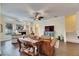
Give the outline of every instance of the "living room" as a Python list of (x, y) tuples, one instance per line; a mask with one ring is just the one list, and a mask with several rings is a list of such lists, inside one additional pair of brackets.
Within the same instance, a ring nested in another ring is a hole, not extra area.
[[(0, 17), (0, 39), (2, 47), (2, 51), (2, 55), (9, 56), (15, 55), (14, 56), (22, 54), (21, 52), (19, 52), (19, 47), (17, 47), (18, 43), (17, 45), (17, 39), (21, 39), (20, 38), (31, 36), (29, 35), (31, 34), (36, 36), (33, 38), (39, 39), (53, 39), (51, 40), (55, 39), (55, 43), (54, 41), (52, 44), (55, 48), (55, 50), (53, 50), (52, 48), (48, 50), (56, 52), (52, 55), (59, 55), (57, 56), (64, 55), (79, 55), (79, 53), (77, 52), (79, 45), (79, 19), (78, 21), (79, 17), (79, 4), (75, 3), (76, 4), (56, 4), (58, 3), (54, 4), (53, 3), (45, 4), (44, 3), (36, 4), (38, 3), (34, 4), (36, 3), (24, 4), (26, 3), (14, 4), (2, 3), (1, 5), (0, 3), (1, 8)], [(52, 54), (50, 52), (48, 53), (49, 52), (46, 53), (47, 50), (43, 53), (47, 54), (48, 56)], [(8, 53), (9, 48), (9, 46), (12, 50), (9, 52)], [(12, 54), (13, 52), (11, 51), (16, 51), (14, 52), (16, 53)], [(27, 56), (27, 52), (26, 54), (23, 54)], [(39, 52), (38, 50), (38, 55), (37, 53), (38, 56), (39, 54)], [(4, 51), (3, 49), (4, 47), (5, 49)], [(72, 48), (69, 47), (72, 46)], [(75, 47), (76, 49), (76, 50), (74, 49)], [(40, 50), (39, 48), (37, 49)], [(49, 6), (49, 10), (48, 8)], [(38, 40), (40, 41), (42, 40)], [(35, 40), (34, 42), (36, 42)], [(38, 43), (37, 45), (39, 45)], [(11, 48), (12, 47), (14, 48)], [(67, 51), (64, 51), (65, 50)], [(34, 52), (35, 54), (35, 51)]]

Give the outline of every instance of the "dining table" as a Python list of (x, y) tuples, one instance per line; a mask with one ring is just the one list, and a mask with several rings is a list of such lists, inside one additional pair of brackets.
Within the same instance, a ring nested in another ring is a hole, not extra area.
[(31, 42), (33, 44), (39, 41), (37, 40), (32, 39), (28, 37), (26, 38), (19, 38), (19, 39), (22, 43), (25, 42)]
[(32, 47), (33, 45), (32, 49), (33, 47), (33, 53), (36, 54), (37, 52), (37, 47), (36, 43), (40, 42), (37, 40), (35, 40), (31, 38), (27, 37), (28, 38), (19, 38), (20, 43), (21, 41), (20, 48), (20, 49), (23, 48), (21, 44), (27, 43), (25, 44), (29, 43)]

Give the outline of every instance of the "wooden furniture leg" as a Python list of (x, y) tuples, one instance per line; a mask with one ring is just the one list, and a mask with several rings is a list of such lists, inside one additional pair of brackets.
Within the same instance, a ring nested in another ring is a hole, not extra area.
[(19, 51), (21, 51), (21, 43), (19, 39), (17, 39), (17, 41), (19, 45)]

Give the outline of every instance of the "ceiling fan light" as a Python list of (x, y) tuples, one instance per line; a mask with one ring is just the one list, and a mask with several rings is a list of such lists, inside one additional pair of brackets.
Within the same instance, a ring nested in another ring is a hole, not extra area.
[(45, 18), (41, 16), (37, 19), (42, 20), (40, 19)]

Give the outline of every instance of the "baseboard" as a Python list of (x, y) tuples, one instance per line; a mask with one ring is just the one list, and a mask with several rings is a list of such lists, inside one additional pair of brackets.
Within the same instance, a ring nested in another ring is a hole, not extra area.
[(66, 41), (69, 43), (79, 43), (78, 41), (74, 42), (76, 41)]

